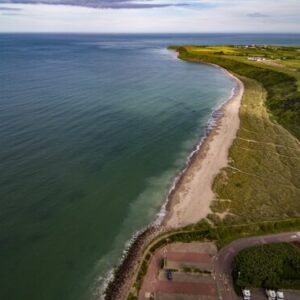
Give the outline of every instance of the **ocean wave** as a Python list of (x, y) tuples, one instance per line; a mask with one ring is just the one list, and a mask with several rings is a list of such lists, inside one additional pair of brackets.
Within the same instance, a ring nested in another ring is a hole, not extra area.
[(204, 143), (209, 136), (212, 130), (216, 127), (218, 122), (223, 115), (223, 109), (226, 104), (233, 98), (236, 93), (237, 85), (232, 88), (230, 96), (223, 102), (216, 107), (212, 112), (206, 126), (205, 127), (200, 139), (192, 151), (187, 158), (187, 159), (183, 168), (175, 177), (168, 192), (167, 196), (160, 210), (157, 214), (155, 219), (152, 225), (156, 227), (160, 226), (164, 219), (167, 214), (167, 207), (170, 201), (170, 198), (176, 189), (178, 184), (183, 177), (192, 162), (195, 157), (199, 152)]

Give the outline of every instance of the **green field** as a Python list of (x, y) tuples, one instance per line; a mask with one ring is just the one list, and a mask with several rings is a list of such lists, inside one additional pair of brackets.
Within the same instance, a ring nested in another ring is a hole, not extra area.
[(233, 276), (236, 286), (241, 288), (248, 287), (265, 288), (280, 289), (284, 288), (289, 289), (300, 289), (300, 251), (299, 244), (280, 243), (278, 244), (260, 245), (242, 250), (235, 258), (233, 264)]
[[(237, 137), (230, 150), (229, 161), (229, 166), (218, 175), (214, 183), (214, 190), (217, 196), (212, 206), (213, 214), (208, 217), (215, 223), (228, 223), (232, 224), (295, 217), (300, 215), (300, 145), (299, 141), (300, 133), (300, 94), (298, 86), (300, 86), (300, 73), (298, 67), (300, 60), (300, 48), (292, 47), (255, 47), (251, 48), (228, 46), (203, 47), (190, 46), (176, 48), (180, 53), (179, 57), (189, 61), (214, 63), (227, 69), (236, 75), (243, 81), (245, 88), (240, 114), (240, 127)], [(267, 65), (265, 61), (249, 61), (248, 57), (259, 57), (263, 55), (268, 58), (268, 63), (275, 62), (271, 65)], [(295, 59), (297, 63), (290, 70), (290, 65)]]

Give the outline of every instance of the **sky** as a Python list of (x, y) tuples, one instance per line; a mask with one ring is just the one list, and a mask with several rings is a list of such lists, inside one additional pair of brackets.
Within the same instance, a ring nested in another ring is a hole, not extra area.
[(224, 32), (287, 33), (300, 33), (300, 0), (0, 0), (0, 32), (52, 32), (105, 33), (199, 33)]

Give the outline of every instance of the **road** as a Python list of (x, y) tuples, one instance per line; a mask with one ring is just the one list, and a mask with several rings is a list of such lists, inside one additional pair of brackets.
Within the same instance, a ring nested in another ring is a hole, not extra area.
[(231, 266), (235, 256), (239, 253), (238, 252), (246, 248), (257, 245), (267, 244), (283, 242), (287, 242), (300, 241), (300, 232), (291, 232), (287, 233), (283, 233), (263, 236), (247, 238), (241, 239), (234, 241), (220, 250), (216, 256), (215, 265), (216, 282), (218, 290), (219, 299), (226, 300), (231, 300), (240, 299), (236, 294), (234, 290), (232, 276), (232, 271)]

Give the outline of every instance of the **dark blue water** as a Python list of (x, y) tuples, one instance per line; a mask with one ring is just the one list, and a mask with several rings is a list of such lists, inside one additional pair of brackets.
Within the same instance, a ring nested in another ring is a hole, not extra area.
[(165, 49), (168, 44), (213, 44), (246, 43), (300, 44), (300, 35), (60, 35), (0, 35), (0, 257), (0, 299), (65, 299), (89, 299), (97, 285), (105, 279), (108, 269), (117, 264), (125, 244), (135, 232), (151, 222), (159, 211), (174, 177), (184, 164), (186, 158), (198, 141), (213, 109), (229, 97), (234, 84), (223, 72), (210, 66), (187, 63), (177, 60), (175, 54)]

